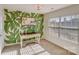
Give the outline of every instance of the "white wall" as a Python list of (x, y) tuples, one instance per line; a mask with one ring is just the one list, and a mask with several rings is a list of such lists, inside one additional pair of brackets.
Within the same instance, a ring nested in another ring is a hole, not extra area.
[(1, 52), (4, 46), (4, 33), (3, 35), (4, 31), (3, 26), (4, 28), (3, 23), (3, 14), (2, 5), (0, 5), (0, 55), (1, 53)]

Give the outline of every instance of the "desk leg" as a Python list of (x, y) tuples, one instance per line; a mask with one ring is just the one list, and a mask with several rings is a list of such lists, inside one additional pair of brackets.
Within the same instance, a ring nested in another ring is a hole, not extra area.
[(37, 44), (38, 42), (40, 45), (40, 37), (36, 37)]
[(22, 38), (20, 41), (21, 49), (22, 47)]

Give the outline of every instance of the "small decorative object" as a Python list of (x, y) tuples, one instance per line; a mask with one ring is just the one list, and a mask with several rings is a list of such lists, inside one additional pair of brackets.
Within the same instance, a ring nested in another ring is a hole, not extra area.
[(22, 25), (36, 25), (35, 20), (34, 18), (23, 18)]

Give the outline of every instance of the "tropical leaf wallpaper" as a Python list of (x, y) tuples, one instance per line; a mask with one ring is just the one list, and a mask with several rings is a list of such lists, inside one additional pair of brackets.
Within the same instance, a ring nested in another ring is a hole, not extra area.
[[(20, 42), (21, 33), (22, 31), (25, 32), (29, 33), (34, 32), (39, 33), (37, 32), (41, 33), (41, 37), (43, 33), (43, 18), (44, 18), (43, 14), (33, 13), (28, 13), (20, 11), (9, 11), (8, 9), (4, 9), (5, 20), (4, 21), (4, 28), (6, 36), (5, 41), (7, 44), (15, 43)], [(27, 28), (26, 26), (22, 26), (22, 19), (23, 17), (30, 18), (35, 18), (36, 24), (35, 26), (30, 26)]]

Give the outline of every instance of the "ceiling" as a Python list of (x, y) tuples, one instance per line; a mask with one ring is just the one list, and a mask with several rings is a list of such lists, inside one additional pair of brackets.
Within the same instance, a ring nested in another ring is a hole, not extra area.
[(60, 9), (71, 5), (72, 4), (39, 4), (39, 8), (41, 10), (36, 10), (38, 9), (38, 5), (37, 7), (38, 4), (6, 4), (4, 5), (3, 6), (3, 7), (8, 9), (11, 10), (16, 10), (28, 12), (32, 12), (45, 14), (46, 13)]

